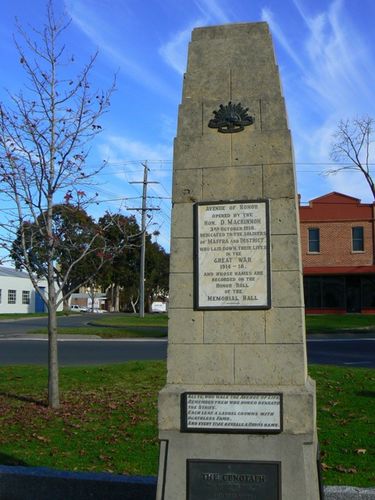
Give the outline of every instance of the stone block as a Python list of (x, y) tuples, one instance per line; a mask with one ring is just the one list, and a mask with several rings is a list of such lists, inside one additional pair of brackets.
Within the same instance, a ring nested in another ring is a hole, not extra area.
[(231, 345), (209, 345), (205, 344), (201, 345), (195, 344), (170, 344), (168, 348), (168, 366), (167, 383), (172, 384), (221, 384), (226, 385), (234, 383), (234, 373), (233, 364), (234, 360), (233, 351), (234, 347)]
[[(215, 29), (209, 35), (202, 38), (203, 32), (199, 33), (199, 28), (194, 30), (192, 40), (189, 46), (188, 66), (187, 71), (190, 74), (196, 72), (203, 73), (212, 68), (227, 68), (225, 67), (240, 68), (246, 72), (247, 67), (250, 75), (252, 62), (258, 62), (260, 56), (270, 65), (275, 63), (274, 53), (268, 28), (263, 26), (262, 27), (260, 22), (258, 27), (252, 30), (250, 39), (248, 28), (245, 24), (238, 32), (230, 29), (214, 33)], [(220, 60), (220, 64), (216, 63)]]
[(271, 267), (272, 271), (301, 271), (301, 267), (299, 249), (300, 242), (297, 235), (273, 235), (271, 239)]
[(265, 343), (265, 312), (263, 311), (236, 311), (206, 311), (204, 317), (204, 342), (221, 344), (225, 343), (236, 344), (240, 344)]
[(234, 346), (235, 352), (235, 384), (268, 385), (304, 385), (306, 380), (306, 373), (304, 365), (305, 357), (305, 348), (303, 344), (256, 344), (252, 345), (242, 345)]
[[(202, 196), (204, 201), (229, 200), (246, 200), (258, 198), (262, 190), (262, 166), (253, 166), (226, 168), (222, 167), (213, 169), (209, 168), (203, 169), (203, 192)], [(218, 197), (218, 192), (221, 195)]]
[(283, 344), (300, 343), (305, 341), (305, 319), (304, 310), (302, 307), (290, 308), (278, 308), (274, 307), (266, 312), (266, 343), (274, 343)]
[(278, 98), (282, 95), (280, 82), (278, 74), (278, 70), (277, 66), (268, 64), (268, 61), (264, 60), (252, 66), (249, 65), (248, 70), (240, 67), (233, 68), (231, 74), (231, 97), (234, 101), (240, 98), (240, 96), (248, 96), (248, 98), (254, 98), (269, 99)]
[(174, 203), (172, 207), (172, 226), (171, 228), (172, 238), (193, 238), (193, 203)]
[(302, 274), (298, 271), (272, 271), (272, 303), (273, 307), (303, 307), (304, 303), (303, 295)]
[(288, 130), (270, 131), (255, 132), (246, 129), (242, 132), (237, 134), (232, 134), (232, 166), (239, 165), (277, 164), (286, 163), (290, 163), (292, 156), (292, 146), (290, 134)]
[[(234, 38), (239, 40), (237, 43), (242, 43), (243, 39), (252, 41), (259, 40), (265, 44), (272, 45), (269, 27), (266, 22), (257, 22), (255, 23), (243, 23), (227, 24), (218, 26), (202, 27), (195, 28), (192, 32), (191, 41), (196, 42), (202, 41), (205, 43), (210, 40)], [(258, 54), (259, 58), (262, 54)]]
[(263, 166), (264, 184), (264, 196), (267, 198), (292, 198), (295, 196), (296, 188), (296, 181), (292, 164), (267, 164)]
[(187, 140), (176, 138), (174, 152), (174, 175), (176, 175), (177, 171), (183, 169), (197, 169), (211, 167), (230, 166), (231, 158), (231, 139), (230, 134), (219, 134), (215, 131), (211, 131), (213, 134), (208, 134), (202, 137), (197, 137), (191, 140)]
[(193, 308), (193, 273), (170, 273), (170, 298), (169, 309)]
[(285, 102), (283, 98), (279, 96), (271, 98), (263, 98), (260, 100), (261, 122), (261, 130), (266, 131), (284, 129), (288, 129), (288, 123), (287, 119), (285, 106)]
[(171, 241), (170, 271), (172, 273), (193, 273), (193, 238), (173, 238)]
[(176, 203), (192, 203), (196, 201), (200, 201), (202, 198), (202, 170), (198, 168), (193, 169), (175, 170), (173, 178), (173, 191), (172, 195), (173, 199)]
[(296, 216), (297, 214), (297, 207), (295, 197), (291, 198), (280, 198), (272, 199), (270, 210), (270, 217), (271, 235), (284, 234), (298, 234), (298, 228)]
[(231, 96), (231, 73), (229, 67), (219, 72), (218, 73), (217, 68), (208, 68), (204, 71), (194, 74), (186, 74), (184, 79), (183, 92), (183, 102), (184, 104), (190, 101), (196, 101), (198, 102), (206, 98), (216, 98), (224, 101), (229, 101)]
[(168, 329), (169, 333), (168, 338), (168, 342), (171, 344), (187, 343), (185, 344), (199, 343), (203, 343), (203, 312), (199, 311), (195, 311), (188, 309), (170, 309), (168, 313), (169, 318), (168, 323)]

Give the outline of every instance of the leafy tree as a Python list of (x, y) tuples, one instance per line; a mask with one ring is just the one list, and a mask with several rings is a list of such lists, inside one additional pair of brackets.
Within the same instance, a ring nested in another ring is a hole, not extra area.
[[(88, 143), (102, 130), (98, 120), (108, 109), (114, 86), (105, 91), (95, 91), (90, 84), (89, 79), (96, 57), (95, 53), (84, 67), (76, 74), (74, 57), (67, 54), (63, 39), (70, 22), (64, 17), (58, 18), (55, 14), (51, 0), (47, 4), (46, 20), (42, 30), (33, 29), (33, 39), (18, 25), (19, 38), (15, 40), (19, 60), (26, 76), (26, 83), (22, 91), (8, 94), (9, 107), (2, 102), (0, 106), (0, 189), (7, 211), (2, 211), (1, 236), (1, 245), (4, 251), (11, 252), (14, 240), (19, 236), (20, 250), (23, 254), (23, 264), (36, 290), (40, 292), (34, 269), (38, 267), (38, 273), (47, 280), (47, 295), (41, 294), (48, 311), (49, 362), (48, 399), (50, 407), (58, 408), (59, 402), (56, 309), (61, 302), (63, 285), (69, 279), (65, 277), (59, 282), (56, 263), (60, 252), (60, 243), (54, 235), (54, 206), (64, 200), (82, 206), (91, 201), (85, 195), (83, 186), (88, 186), (101, 168), (91, 169), (86, 165), (88, 153)], [(29, 252), (30, 246), (28, 227), (37, 228), (38, 238), (31, 242), (42, 241), (45, 259), (42, 265), (31, 258), (37, 254)], [(91, 246), (87, 244), (69, 270), (91, 252)], [(99, 231), (91, 238), (92, 245), (101, 236)]]
[[(54, 269), (56, 281), (61, 290), (65, 310), (67, 310), (70, 296), (81, 286), (91, 281), (102, 265), (104, 260), (100, 257), (107, 244), (102, 235), (98, 234), (100, 230), (96, 223), (83, 208), (66, 203), (53, 206), (52, 225), (52, 230), (55, 243), (55, 260)], [(39, 229), (43, 222), (44, 213), (38, 217), (37, 223), (24, 223), (22, 228), (18, 228), (17, 239), (13, 242), (11, 256), (17, 268), (26, 268), (24, 253), (26, 249), (27, 258), (34, 273), (41, 278), (47, 274), (47, 262), (48, 248), (45, 241), (41, 235)]]
[(139, 248), (141, 231), (134, 216), (125, 216), (121, 214), (111, 215), (107, 214), (98, 220), (98, 224), (103, 228), (103, 234), (106, 240), (114, 247), (122, 246), (123, 252), (119, 253), (104, 266), (100, 276), (100, 282), (103, 287), (108, 289), (109, 293), (112, 310), (116, 311), (120, 311), (120, 288), (130, 291), (134, 290), (135, 284), (138, 289), (139, 273)]
[(164, 299), (168, 297), (169, 289), (169, 254), (156, 242), (151, 242), (151, 237), (147, 234), (146, 243), (146, 261), (145, 284), (145, 299), (146, 305), (149, 311), (152, 302), (159, 297)]
[(371, 162), (371, 145), (373, 141), (374, 127), (374, 119), (367, 116), (348, 120), (341, 120), (338, 125), (331, 148), (330, 155), (331, 159), (339, 164), (337, 167), (330, 168), (326, 172), (327, 175), (335, 174), (341, 171), (356, 171), (362, 174), (371, 190), (374, 200), (375, 198), (375, 184), (370, 170)]

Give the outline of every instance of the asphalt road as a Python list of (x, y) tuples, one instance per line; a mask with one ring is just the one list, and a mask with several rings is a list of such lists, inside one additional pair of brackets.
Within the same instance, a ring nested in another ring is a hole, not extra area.
[[(34, 329), (47, 327), (47, 316), (43, 317), (31, 317), (26, 319), (8, 320), (0, 320), (0, 338), (10, 335), (23, 335), (27, 332)], [(98, 318), (97, 314), (90, 313), (84, 314), (73, 314), (69, 316), (59, 316), (57, 319), (59, 327), (77, 327), (86, 325), (90, 321)]]
[[(59, 357), (61, 366), (118, 363), (134, 360), (151, 360), (166, 359), (167, 344), (166, 340), (145, 341), (91, 340), (64, 340), (59, 342)], [(366, 339), (361, 337), (356, 339), (343, 338), (339, 339), (309, 339), (307, 343), (308, 357), (308, 362), (312, 364), (327, 364), (375, 368), (375, 338)], [(47, 342), (38, 340), (0, 339), (0, 365), (25, 364), (47, 364)]]
[[(153, 360), (166, 359), (166, 352), (167, 344), (166, 340), (160, 341), (129, 341), (103, 340), (65, 341), (58, 342), (59, 359), (60, 366), (79, 365), (93, 365), (116, 363), (120, 363), (132, 360)], [(46, 341), (13, 340), (0, 340), (0, 365), (25, 364), (47, 364), (48, 354), (47, 349), (48, 345)]]

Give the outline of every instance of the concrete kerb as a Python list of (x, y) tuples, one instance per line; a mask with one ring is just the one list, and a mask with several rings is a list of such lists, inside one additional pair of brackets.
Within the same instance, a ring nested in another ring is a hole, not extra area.
[(362, 488), (343, 486), (326, 486), (324, 488), (325, 500), (375, 500), (375, 488)]

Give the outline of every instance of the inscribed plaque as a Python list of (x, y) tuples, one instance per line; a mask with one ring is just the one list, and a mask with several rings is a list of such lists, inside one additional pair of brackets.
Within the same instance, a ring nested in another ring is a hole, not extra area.
[(253, 201), (206, 203), (196, 203), (195, 208), (195, 309), (239, 309), (243, 308), (266, 309), (270, 307), (270, 273), (268, 200)]
[(198, 500), (219, 499), (224, 498), (228, 500), (280, 500), (281, 496), (281, 466), (279, 462), (224, 461), (218, 460), (187, 460), (187, 500)]
[(182, 423), (181, 427), (184, 432), (214, 432), (237, 433), (277, 433), (282, 431), (282, 394), (278, 393), (193, 393), (182, 393)]

